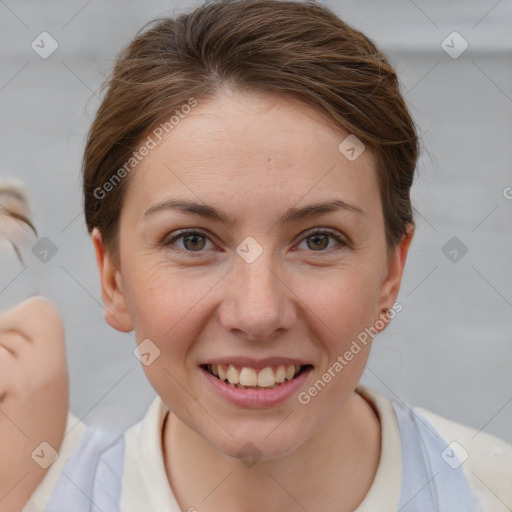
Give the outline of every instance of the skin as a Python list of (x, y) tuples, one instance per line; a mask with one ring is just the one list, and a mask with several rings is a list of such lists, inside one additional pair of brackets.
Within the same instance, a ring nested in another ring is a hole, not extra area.
[[(135, 330), (138, 342), (148, 338), (161, 350), (160, 356), (144, 368), (147, 378), (170, 411), (162, 433), (163, 454), (169, 482), (183, 511), (195, 506), (199, 511), (252, 510), (354, 510), (366, 494), (374, 478), (380, 454), (380, 425), (377, 415), (355, 389), (366, 364), (370, 343), (306, 406), (299, 403), (296, 396), (276, 406), (256, 410), (228, 404), (205, 384), (198, 363), (222, 356), (297, 357), (315, 365), (301, 390), (307, 390), (350, 346), (354, 338), (395, 303), (413, 230), (412, 225), (402, 243), (389, 252), (386, 246), (383, 215), (372, 154), (367, 150), (350, 162), (337, 148), (348, 134), (331, 125), (314, 110), (296, 101), (277, 96), (226, 92), (213, 100), (201, 102), (140, 164), (130, 178), (120, 219), (118, 265), (111, 260), (96, 228), (93, 235), (108, 323), (120, 331)], [(238, 223), (231, 225), (168, 208), (145, 216), (147, 209), (171, 198), (197, 201), (221, 208)], [(280, 225), (277, 220), (287, 209), (340, 199), (357, 206), (364, 214), (341, 210)], [(235, 252), (238, 245), (249, 235), (264, 249), (261, 255), (249, 264)], [(262, 456), (251, 468), (241, 463), (236, 453), (250, 441)], [(186, 242), (182, 237), (167, 245), (160, 243), (184, 227), (198, 229), (207, 237)], [(331, 228), (350, 244), (346, 247), (328, 235), (312, 240), (312, 229)]]
[[(13, 308), (0, 314), (0, 512), (20, 511), (49, 470), (36, 462), (41, 460), (44, 466), (53, 453), (46, 446), (40, 447), (42, 442), (48, 443), (57, 453), (60, 449), (64, 438), (68, 409), (68, 379), (63, 326), (58, 310), (52, 302), (42, 297), (32, 297)], [(31, 457), (35, 450), (35, 458)]]

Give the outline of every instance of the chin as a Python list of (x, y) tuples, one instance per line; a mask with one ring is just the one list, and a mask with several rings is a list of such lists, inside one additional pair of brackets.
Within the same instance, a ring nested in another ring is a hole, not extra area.
[(300, 447), (306, 440), (306, 436), (302, 433), (303, 439), (298, 439), (301, 435), (298, 431), (295, 436), (290, 430), (289, 427), (281, 432), (277, 432), (280, 428), (279, 426), (275, 431), (275, 424), (264, 428), (258, 425), (251, 428), (241, 429), (235, 434), (232, 433), (232, 437), (224, 431), (221, 439), (210, 439), (206, 437), (207, 441), (218, 451), (229, 457), (239, 460), (248, 466), (253, 465), (256, 461), (260, 461), (278, 459), (286, 456), (292, 453)]

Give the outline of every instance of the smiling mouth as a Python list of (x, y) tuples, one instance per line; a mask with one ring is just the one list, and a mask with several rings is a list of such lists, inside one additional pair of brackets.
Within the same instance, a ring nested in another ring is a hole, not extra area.
[(282, 385), (286, 382), (296, 378), (305, 371), (313, 367), (311, 364), (303, 365), (283, 365), (269, 366), (262, 369), (257, 369), (246, 367), (238, 368), (234, 365), (218, 364), (204, 364), (199, 366), (218, 379), (233, 387), (241, 389), (273, 389)]

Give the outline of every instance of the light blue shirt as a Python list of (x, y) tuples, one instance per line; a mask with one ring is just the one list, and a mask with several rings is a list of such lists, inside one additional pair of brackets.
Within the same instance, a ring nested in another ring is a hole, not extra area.
[[(400, 435), (400, 442), (402, 457), (402, 478), (399, 503), (397, 511), (402, 512), (476, 512), (475, 504), (473, 500), (468, 482), (462, 470), (462, 465), (446, 441), (425, 417), (419, 414), (406, 404), (392, 398), (391, 403), (397, 419)], [(45, 512), (120, 512), (123, 470), (125, 457), (126, 444), (124, 435), (115, 435), (101, 428), (88, 426), (63, 469), (45, 508)], [(142, 510), (139, 512), (178, 512), (169, 508), (165, 510)]]

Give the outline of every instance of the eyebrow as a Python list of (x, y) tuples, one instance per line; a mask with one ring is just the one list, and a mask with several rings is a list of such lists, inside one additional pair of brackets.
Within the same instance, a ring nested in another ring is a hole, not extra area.
[[(176, 210), (223, 223), (229, 225), (236, 225), (238, 221), (221, 209), (216, 208), (212, 206), (191, 201), (171, 199), (157, 204), (151, 207), (145, 212), (144, 217), (147, 217), (157, 212), (170, 209)], [(365, 212), (357, 206), (340, 199), (336, 199), (328, 202), (318, 203), (302, 207), (292, 207), (278, 219), (278, 223), (283, 224), (295, 222), (307, 218), (314, 217), (333, 212), (343, 210), (363, 216), (365, 216)]]

